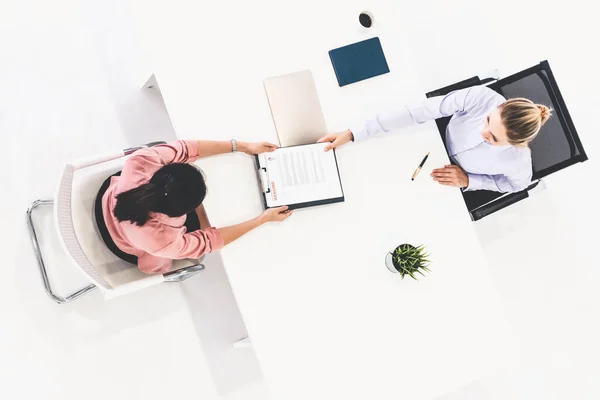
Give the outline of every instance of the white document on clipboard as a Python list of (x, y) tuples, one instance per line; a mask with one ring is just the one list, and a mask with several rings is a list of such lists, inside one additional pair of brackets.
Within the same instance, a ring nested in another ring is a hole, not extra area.
[(279, 148), (273, 152), (260, 154), (256, 158), (265, 207), (269, 208), (287, 205), (291, 209), (295, 209), (345, 201), (334, 149), (328, 152), (323, 151), (328, 143), (313, 143), (313, 144)]

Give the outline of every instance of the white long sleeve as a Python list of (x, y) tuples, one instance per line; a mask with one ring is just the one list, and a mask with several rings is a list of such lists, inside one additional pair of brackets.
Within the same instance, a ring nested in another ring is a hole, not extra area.
[(369, 120), (360, 128), (351, 128), (355, 141), (360, 141), (382, 132), (386, 133), (390, 131), (416, 124), (434, 120), (441, 117), (450, 116), (458, 112), (468, 112), (471, 108), (476, 107), (482, 90), (490, 90), (486, 88), (477, 86), (471, 88), (455, 91), (445, 96), (441, 96), (429, 98), (417, 104), (400, 106), (397, 109), (376, 114), (375, 117)]
[(502, 192), (512, 192), (525, 189), (530, 184), (532, 175), (532, 163), (529, 149), (515, 146), (493, 146), (485, 142), (481, 135), (487, 116), (506, 99), (486, 86), (475, 86), (470, 88), (455, 91), (443, 96), (430, 98), (413, 105), (400, 106), (388, 112), (380, 112), (360, 127), (351, 128), (355, 141), (361, 141), (380, 133), (385, 133), (415, 124), (423, 123), (443, 117), (452, 116), (445, 133), (447, 150), (451, 158), (467, 172), (470, 184), (466, 190), (490, 190)]

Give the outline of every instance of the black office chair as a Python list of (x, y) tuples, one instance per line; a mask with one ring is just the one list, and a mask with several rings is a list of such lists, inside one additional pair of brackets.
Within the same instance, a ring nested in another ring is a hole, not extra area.
[[(538, 184), (541, 178), (579, 162), (583, 162), (588, 159), (547, 60), (537, 65), (502, 79), (487, 78), (482, 80), (477, 76), (425, 94), (428, 98), (445, 95), (453, 91), (473, 86), (485, 84), (506, 98), (523, 97), (530, 99), (535, 103), (545, 104), (553, 109), (553, 115), (541, 129), (540, 133), (530, 144), (533, 171), (532, 184), (526, 189), (519, 192), (507, 194), (484, 190), (462, 192), (467, 207), (473, 221), (480, 219), (528, 197), (528, 192)], [(435, 120), (444, 141), (445, 133), (450, 117), (446, 117)]]

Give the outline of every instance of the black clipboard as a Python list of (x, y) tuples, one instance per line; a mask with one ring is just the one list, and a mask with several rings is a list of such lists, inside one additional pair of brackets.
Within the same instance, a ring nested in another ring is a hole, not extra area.
[[(342, 195), (338, 197), (291, 204), (284, 204), (291, 210), (312, 207), (343, 202), (345, 201), (344, 193), (336, 155), (335, 149), (332, 149), (334, 159), (338, 178)], [(260, 188), (262, 202), (264, 209), (273, 208), (268, 206), (266, 194), (272, 190), (266, 182), (268, 182), (267, 175), (267, 169), (260, 165), (259, 155), (255, 155), (255, 163), (258, 180)], [(284, 148), (298, 147), (315, 145), (315, 142), (310, 144), (306, 144), (291, 146), (282, 147)]]

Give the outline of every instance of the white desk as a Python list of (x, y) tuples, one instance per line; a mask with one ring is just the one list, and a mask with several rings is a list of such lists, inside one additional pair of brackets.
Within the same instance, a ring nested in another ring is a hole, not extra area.
[[(428, 176), (432, 168), (448, 163), (436, 126), (432, 122), (388, 137), (341, 148), (337, 156), (346, 199), (345, 203), (297, 211), (287, 222), (261, 227), (223, 249), (223, 261), (258, 358), (274, 398), (287, 400), (315, 398), (428, 399), (464, 385), (493, 369), (511, 361), (513, 342), (459, 190), (436, 185)], [(307, 68), (312, 68), (329, 128), (334, 132), (382, 107), (424, 97), (402, 32), (396, 22), (399, 11), (392, 1), (372, 1), (376, 27), (367, 33), (356, 22), (362, 5), (359, 1), (307, 1), (291, 4), (273, 1), (257, 4), (212, 2), (209, 9), (194, 10), (191, 5), (169, 3), (159, 10), (162, 19), (153, 43), (157, 78), (176, 131), (181, 138), (257, 140), (277, 140), (261, 80), (267, 77)], [(209, 195), (205, 204), (212, 223), (219, 227), (257, 216), (262, 210), (252, 158), (239, 155), (227, 155), (199, 162), (206, 173)], [(379, 35), (392, 73), (339, 89), (327, 53), (329, 49)], [(432, 254), (432, 273), (418, 282), (403, 280), (388, 271), (383, 263), (387, 251), (404, 242), (426, 245)], [(410, 182), (411, 174), (427, 151), (433, 152), (417, 181)]]

